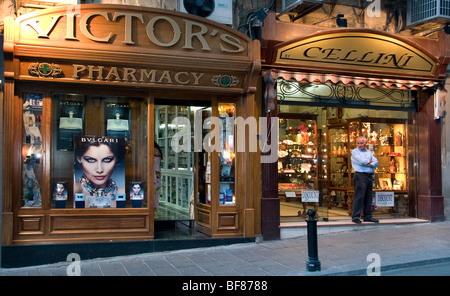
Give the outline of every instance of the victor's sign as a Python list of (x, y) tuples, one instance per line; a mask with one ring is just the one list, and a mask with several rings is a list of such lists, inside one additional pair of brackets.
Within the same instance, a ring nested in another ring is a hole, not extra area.
[(180, 51), (184, 53), (198, 53), (216, 55), (225, 55), (231, 57), (248, 57), (252, 41), (245, 35), (224, 25), (189, 14), (160, 9), (121, 5), (110, 5), (82, 4), (48, 9), (24, 15), (16, 19), (15, 38), (15, 43), (22, 45), (45, 46), (58, 48), (65, 47), (73, 49), (87, 49), (121, 51), (140, 51), (141, 53), (158, 50)]
[[(93, 11), (82, 14), (68, 13), (61, 13), (51, 16), (47, 16), (47, 23), (41, 19), (45, 17), (30, 19), (23, 24), (32, 28), (35, 32), (35, 37), (39, 38), (52, 39), (56, 33), (51, 34), (57, 26), (65, 26), (64, 40), (79, 41), (81, 36), (95, 42), (104, 43), (110, 43), (120, 35), (119, 41), (127, 45), (135, 45), (140, 37), (148, 38), (149, 41), (156, 46), (165, 48), (173, 46), (180, 43), (184, 49), (195, 49), (194, 39), (198, 41), (198, 49), (204, 51), (211, 51), (211, 42), (205, 37), (217, 37), (214, 42), (218, 42), (220, 51), (234, 53), (245, 51), (238, 39), (226, 33), (220, 33), (216, 30), (209, 30), (205, 24), (187, 19), (183, 19), (181, 24), (173, 17), (161, 15), (155, 16), (148, 16), (141, 13), (136, 13), (116, 11)], [(165, 26), (172, 32), (166, 32), (169, 37), (164, 38), (159, 29)], [(93, 24), (102, 29), (103, 33), (93, 34), (95, 28), (91, 28)], [(133, 38), (140, 29), (146, 32)], [(132, 25), (137, 22), (137, 26)], [(55, 39), (61, 36), (55, 36)]]
[(12, 64), (7, 61), (5, 71), (16, 79), (74, 83), (86, 83), (143, 86), (164, 86), (183, 89), (192, 88), (215, 89), (219, 88), (234, 92), (242, 92), (255, 91), (256, 76), (260, 66), (258, 41), (253, 41), (247, 36), (227, 26), (193, 15), (168, 10), (124, 5), (84, 4), (65, 7), (61, 6), (24, 15), (14, 20), (10, 18), (5, 18), (5, 53), (8, 58), (14, 57)]
[(357, 31), (353, 32), (334, 32), (327, 34), (322, 34), (286, 42), (277, 46), (275, 63), (280, 64), (289, 64), (305, 66), (313, 66), (317, 68), (338, 68), (350, 70), (368, 71), (385, 73), (387, 72), (420, 75), (433, 75), (437, 64), (437, 60), (410, 44), (398, 39), (385, 35), (378, 34), (365, 31)]

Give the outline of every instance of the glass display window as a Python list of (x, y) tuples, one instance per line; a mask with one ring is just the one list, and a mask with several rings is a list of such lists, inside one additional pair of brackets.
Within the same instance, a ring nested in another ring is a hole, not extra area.
[(322, 156), (323, 144), (324, 137), (321, 130), (318, 130), (317, 121), (317, 115), (280, 114), (279, 135), (278, 166), (278, 187), (280, 202), (280, 210), (281, 216), (286, 218), (293, 217), (306, 217), (308, 209), (312, 209), (316, 210), (316, 217), (327, 217), (326, 208), (322, 207), (323, 189), (326, 167), (326, 160)]
[(52, 95), (52, 119), (51, 129), (54, 141), (51, 146), (51, 181), (50, 188), (52, 200), (51, 208), (140, 208), (148, 206), (147, 172), (147, 103), (145, 99), (111, 96), (91, 96), (76, 94), (57, 93)]
[[(309, 106), (281, 105), (279, 109), (280, 126), (279, 132), (278, 184), (280, 203), (280, 213), (282, 221), (288, 221), (303, 218), (306, 209), (314, 207), (307, 203), (305, 209), (301, 202), (302, 190), (309, 190), (313, 189), (319, 191), (319, 201), (315, 206), (319, 213), (319, 218), (325, 220), (344, 220), (348, 218), (352, 211), (354, 187), (353, 181), (354, 173), (351, 163), (351, 151), (356, 148), (356, 140), (358, 136), (365, 136), (368, 142), (366, 147), (373, 151), (380, 164), (375, 172), (373, 182), (374, 193), (373, 200), (373, 214), (380, 218), (407, 217), (409, 213), (410, 185), (411, 180), (408, 167), (412, 157), (407, 152), (411, 150), (408, 146), (408, 112), (345, 108), (313, 107)], [(308, 126), (308, 120), (316, 125), (315, 138), (309, 137), (314, 145), (316, 155), (312, 158), (305, 158), (308, 146), (301, 134), (301, 126)], [(305, 175), (306, 168), (311, 165), (310, 173)]]
[(42, 207), (43, 199), (42, 185), (43, 179), (43, 142), (42, 131), (43, 109), (43, 93), (25, 93), (23, 99), (23, 111), (22, 115), (23, 120), (22, 157), (22, 207)]
[(218, 103), (220, 126), (220, 134), (219, 145), (220, 149), (219, 156), (219, 169), (220, 173), (219, 182), (219, 205), (236, 205), (236, 191), (235, 187), (236, 167), (235, 159), (236, 155), (235, 144), (236, 139), (235, 136), (235, 126), (234, 122), (236, 110), (236, 107), (234, 103)]
[[(355, 139), (350, 145), (351, 149), (356, 148), (356, 136), (364, 136), (367, 140), (367, 148), (373, 152), (379, 163), (374, 175), (373, 186), (375, 194), (373, 204), (374, 214), (382, 215), (407, 216), (408, 212), (408, 190), (409, 186), (408, 169), (408, 154), (407, 129), (406, 120), (398, 119), (375, 118), (367, 117), (368, 118), (349, 119), (349, 129), (350, 137)], [(390, 199), (389, 203), (383, 202), (381, 195), (385, 199)], [(352, 181), (354, 171), (352, 169), (351, 173)], [(385, 193), (391, 193), (390, 197)]]

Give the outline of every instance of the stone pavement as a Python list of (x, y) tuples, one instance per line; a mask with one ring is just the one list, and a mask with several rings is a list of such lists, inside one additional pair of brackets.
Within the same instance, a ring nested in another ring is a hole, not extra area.
[[(302, 237), (279, 240), (195, 249), (151, 253), (120, 257), (85, 260), (81, 257), (80, 271), (82, 276), (295, 276), (306, 275), (311, 276), (334, 275), (366, 275), (367, 267), (373, 263), (368, 258), (368, 254), (375, 253), (379, 255), (382, 275), (384, 270), (389, 270), (424, 264), (450, 261), (450, 221), (430, 223), (421, 223), (375, 228), (355, 227), (356, 230), (318, 235), (318, 243), (319, 259), (321, 263), (321, 272), (306, 272), (306, 262), (308, 258), (307, 237)], [(70, 261), (54, 264), (20, 268), (0, 269), (0, 276), (66, 276)]]

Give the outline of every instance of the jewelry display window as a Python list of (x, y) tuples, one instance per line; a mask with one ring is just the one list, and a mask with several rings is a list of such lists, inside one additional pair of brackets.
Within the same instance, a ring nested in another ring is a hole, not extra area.
[[(137, 208), (148, 207), (147, 172), (147, 101), (143, 99), (112, 96), (90, 96), (78, 94), (55, 93), (51, 97), (52, 118), (51, 131), (52, 137), (50, 159), (50, 168), (51, 173), (49, 190), (52, 208), (74, 208), (79, 209), (100, 208)], [(30, 157), (30, 162), (35, 165), (37, 161)]]
[[(356, 137), (363, 136), (367, 139), (367, 143), (366, 147), (373, 152), (379, 163), (378, 167), (375, 170), (373, 185), (375, 196), (373, 204), (374, 214), (388, 214), (401, 217), (407, 216), (409, 211), (408, 186), (408, 142), (406, 121), (402, 119), (390, 119), (365, 117), (367, 118), (358, 118), (348, 119), (350, 143), (349, 141), (350, 150), (356, 148)], [(353, 183), (354, 170), (351, 170), (351, 179)]]
[(309, 209), (314, 209), (317, 217), (326, 219), (327, 215), (327, 209), (323, 205), (324, 192), (323, 188), (326, 181), (326, 174), (327, 160), (322, 156), (322, 151), (326, 149), (326, 132), (324, 136), (322, 129), (318, 127), (317, 115), (311, 114), (279, 113), (279, 128), (278, 171), (278, 195), (280, 199), (280, 214), (284, 219), (306, 217)]

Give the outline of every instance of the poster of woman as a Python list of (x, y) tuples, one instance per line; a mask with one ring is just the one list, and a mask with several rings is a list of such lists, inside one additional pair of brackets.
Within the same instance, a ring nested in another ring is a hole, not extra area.
[(122, 137), (105, 137), (83, 136), (74, 136), (74, 194), (85, 194), (85, 207), (90, 208), (116, 208), (115, 194), (119, 193), (125, 193), (125, 139)]
[(58, 201), (64, 201), (68, 199), (67, 184), (67, 182), (54, 182), (53, 185), (53, 200)]
[(130, 187), (130, 200), (142, 200), (144, 199), (143, 182), (131, 182)]

